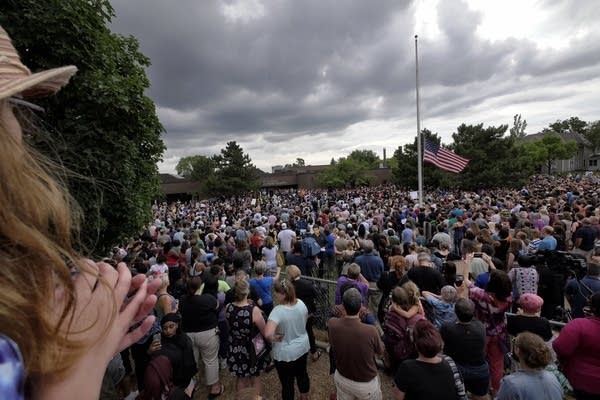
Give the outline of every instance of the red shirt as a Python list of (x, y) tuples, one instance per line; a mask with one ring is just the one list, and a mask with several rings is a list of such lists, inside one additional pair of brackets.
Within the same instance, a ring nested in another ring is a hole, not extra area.
[(553, 347), (562, 366), (565, 374), (574, 389), (576, 389), (595, 394), (600, 394), (600, 318), (596, 317), (589, 317), (587, 318), (577, 318), (568, 323), (561, 331), (557, 339), (554, 340)]

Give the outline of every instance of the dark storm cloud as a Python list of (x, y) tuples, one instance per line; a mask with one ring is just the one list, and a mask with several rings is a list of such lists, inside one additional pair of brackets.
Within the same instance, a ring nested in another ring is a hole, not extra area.
[[(247, 18), (233, 20), (225, 15), (223, 7), (239, 4), (235, 1), (155, 0), (113, 0), (117, 17), (113, 25), (113, 31), (137, 36), (143, 52), (153, 60), (149, 73), (152, 84), (149, 94), (156, 102), (167, 133), (165, 137), (170, 154), (189, 153), (191, 148), (221, 148), (227, 140), (251, 141), (258, 149), (263, 142), (250, 139), (253, 135), (265, 142), (284, 143), (292, 138), (342, 131), (350, 125), (370, 119), (414, 118), (414, 4), (407, 1), (390, 0), (341, 2), (325, 0), (263, 2), (263, 9)], [(498, 103), (513, 101), (532, 102), (539, 97), (535, 91), (549, 82), (573, 82), (599, 73), (600, 43), (597, 37), (583, 36), (561, 49), (542, 49), (528, 39), (484, 40), (475, 33), (483, 18), (460, 0), (441, 0), (437, 8), (440, 37), (432, 39), (421, 35), (419, 45), (423, 103), (426, 115), (443, 117), (476, 106), (492, 97), (498, 97)], [(554, 15), (564, 14), (588, 21), (599, 12), (583, 2), (572, 1), (572, 9), (559, 2), (548, 1), (544, 11)], [(558, 97), (543, 92), (539, 99)], [(248, 0), (242, 3), (246, 6), (259, 2)]]

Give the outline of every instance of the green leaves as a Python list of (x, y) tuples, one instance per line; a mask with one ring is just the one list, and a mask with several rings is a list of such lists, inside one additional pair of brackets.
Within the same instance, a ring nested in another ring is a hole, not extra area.
[(347, 157), (338, 158), (337, 162), (333, 159), (329, 167), (324, 170), (317, 176), (317, 180), (320, 185), (328, 187), (352, 187), (364, 185), (369, 185), (373, 178), (365, 172), (369, 169), (378, 168), (380, 159), (372, 150), (355, 150)]
[(221, 149), (221, 154), (213, 156), (211, 160), (214, 164), (214, 172), (205, 179), (204, 188), (210, 195), (232, 196), (250, 191), (257, 190), (260, 185), (257, 169), (252, 163), (250, 158), (235, 141), (230, 141), (224, 149)]
[(150, 219), (150, 202), (159, 195), (157, 163), (161, 159), (165, 148), (160, 136), (163, 130), (157, 116), (154, 103), (143, 94), (149, 84), (145, 69), (150, 60), (141, 53), (136, 39), (113, 34), (108, 27), (114, 12), (108, 0), (54, 0), (43, 2), (32, 0), (9, 0), (0, 3), (0, 23), (9, 32), (25, 64), (34, 71), (72, 64), (78, 66), (78, 71), (69, 84), (56, 95), (40, 102), (47, 110), (44, 116), (44, 130), (32, 136), (31, 142), (40, 151), (72, 171), (67, 180), (72, 195), (77, 199), (85, 214), (81, 238), (84, 246), (93, 254), (104, 256), (107, 250), (123, 238), (137, 233)]

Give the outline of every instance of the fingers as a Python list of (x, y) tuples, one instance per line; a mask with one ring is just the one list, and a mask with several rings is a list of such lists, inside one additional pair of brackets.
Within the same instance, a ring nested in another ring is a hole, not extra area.
[(151, 311), (153, 309), (156, 302), (157, 298), (155, 295), (148, 295), (140, 307), (137, 313), (134, 318), (133, 323), (136, 323), (144, 319)]
[(127, 296), (130, 290), (132, 279), (131, 274), (128, 268), (125, 263), (119, 263), (116, 271), (113, 269), (115, 273), (116, 277), (115, 281), (110, 283), (112, 283), (111, 287), (115, 287), (115, 295), (119, 301), (123, 301)]
[(133, 297), (130, 297), (124, 309), (120, 312), (119, 318), (123, 323), (127, 325), (127, 328), (132, 324), (135, 316), (137, 315), (140, 308), (146, 299), (147, 297), (147, 288), (148, 284), (145, 280), (138, 289)]
[(130, 346), (138, 341), (149, 331), (153, 324), (156, 317), (152, 315), (147, 317), (140, 326), (134, 330), (128, 333), (124, 336), (119, 344), (117, 352), (119, 352)]

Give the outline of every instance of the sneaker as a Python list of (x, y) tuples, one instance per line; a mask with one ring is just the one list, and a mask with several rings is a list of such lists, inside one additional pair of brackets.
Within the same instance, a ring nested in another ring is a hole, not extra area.
[(220, 358), (219, 362), (220, 368), (221, 370), (227, 369), (228, 365), (227, 364), (227, 360), (224, 358)]

